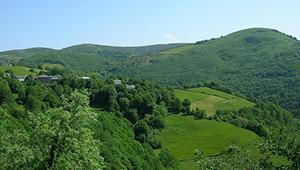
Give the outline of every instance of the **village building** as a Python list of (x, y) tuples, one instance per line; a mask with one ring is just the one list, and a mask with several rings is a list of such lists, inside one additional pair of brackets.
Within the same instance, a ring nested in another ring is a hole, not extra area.
[(80, 77), (80, 79), (87, 80), (91, 79), (89, 78), (91, 77)]
[(130, 85), (126, 84), (126, 88), (129, 89), (135, 89), (135, 85)]
[(117, 85), (121, 85), (122, 83), (122, 81), (120, 80), (113, 80), (114, 84)]
[(25, 76), (16, 76), (16, 79), (20, 81), (25, 81), (25, 80), (27, 76), (28, 75), (23, 75)]
[(35, 79), (40, 81), (47, 85), (51, 85), (56, 83), (60, 78), (61, 80), (61, 76), (59, 75), (50, 76), (48, 75), (40, 75), (35, 78)]

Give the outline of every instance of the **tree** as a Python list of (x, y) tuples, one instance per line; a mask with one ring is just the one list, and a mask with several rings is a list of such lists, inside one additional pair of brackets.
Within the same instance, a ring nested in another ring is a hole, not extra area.
[(6, 104), (13, 103), (14, 101), (14, 97), (13, 99), (12, 93), (8, 85), (7, 81), (2, 79), (1, 81), (0, 79), (0, 104)]
[(33, 164), (34, 158), (34, 153), (30, 144), (30, 135), (21, 124), (17, 122), (15, 118), (10, 115), (5, 109), (0, 108), (0, 169), (31, 169), (38, 168)]
[(126, 113), (125, 111), (125, 116), (130, 122), (134, 124), (138, 119), (138, 114), (136, 109), (129, 109)]
[(190, 113), (191, 108), (190, 110), (191, 105), (191, 101), (188, 99), (184, 99), (182, 102), (182, 107), (183, 105), (182, 111), (185, 113)]
[(172, 155), (170, 151), (164, 148), (165, 149), (162, 149), (159, 155), (159, 158), (165, 168), (170, 169), (179, 169), (178, 166), (178, 162), (176, 158)]
[(82, 93), (74, 91), (69, 98), (64, 98), (62, 103), (63, 107), (49, 110), (47, 113), (29, 113), (30, 124), (35, 131), (36, 138), (43, 139), (35, 144), (37, 145), (40, 157), (44, 163), (44, 168), (57, 169), (103, 169), (103, 159), (100, 155), (100, 141), (93, 139), (93, 132), (91, 131), (91, 127), (96, 120), (95, 115), (88, 107), (88, 98), (86, 92)]
[(205, 110), (201, 110), (197, 108), (194, 110), (193, 109), (193, 114), (195, 117), (195, 119), (201, 119), (206, 117), (206, 111)]
[(0, 105), (1, 105), (8, 109), (10, 112), (14, 112), (16, 104), (15, 100), (10, 89), (6, 80), (0, 79)]
[(139, 120), (134, 126), (134, 128), (135, 138), (142, 143), (146, 142), (147, 140), (147, 136), (149, 132), (149, 130), (150, 130), (148, 125), (147, 124), (144, 120)]
[(125, 97), (121, 98), (119, 100), (119, 105), (121, 110), (123, 111), (127, 111), (129, 109), (130, 103), (129, 99)]
[(176, 99), (172, 101), (170, 108), (170, 111), (176, 113), (180, 113), (182, 109), (182, 104), (179, 98), (176, 98)]

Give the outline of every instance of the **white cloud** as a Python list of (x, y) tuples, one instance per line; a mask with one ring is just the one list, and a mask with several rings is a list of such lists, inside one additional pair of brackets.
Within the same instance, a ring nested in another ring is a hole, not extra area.
[(179, 42), (178, 38), (173, 35), (169, 33), (165, 33), (164, 36), (167, 40), (169, 44), (170, 43), (175, 43)]

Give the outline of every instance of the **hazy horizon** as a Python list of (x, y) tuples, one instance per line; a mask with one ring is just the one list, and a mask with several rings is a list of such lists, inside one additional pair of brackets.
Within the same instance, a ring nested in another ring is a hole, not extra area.
[(0, 30), (0, 51), (38, 47), (58, 49), (80, 44), (92, 44), (114, 46), (141, 46), (157, 44), (178, 43), (192, 43), (201, 40), (220, 37), (242, 29), (261, 27), (275, 29), (298, 38), (300, 38), (300, 23), (296, 21), (300, 15), (300, 11), (297, 9), (300, 5), (300, 1), (292, 0), (281, 2), (267, 0), (263, 2), (256, 0), (249, 2), (241, 2), (237, 0), (232, 0), (224, 2), (212, 1), (200, 2), (193, 0), (183, 2), (161, 1), (156, 0), (149, 2), (143, 2), (136, 0), (125, 1), (102, 2), (93, 0), (82, 3), (78, 0), (72, 1), (68, 0), (43, 2), (31, 0), (27, 1), (18, 1), (14, 0), (8, 1), (5, 0), (0, 2), (0, 21), (2, 22)]

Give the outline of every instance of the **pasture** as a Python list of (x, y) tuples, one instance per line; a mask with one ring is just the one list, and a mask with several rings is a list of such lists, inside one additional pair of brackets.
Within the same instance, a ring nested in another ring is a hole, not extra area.
[(248, 130), (236, 127), (228, 123), (219, 122), (212, 120), (196, 120), (191, 116), (187, 116), (178, 114), (180, 115), (168, 115), (166, 118), (166, 126), (161, 132), (159, 138), (163, 145), (165, 147), (171, 151), (174, 155), (180, 162), (180, 169), (195, 169), (195, 162), (193, 161), (195, 149), (199, 149), (203, 151), (205, 155), (215, 155), (220, 153), (223, 149), (232, 144), (238, 145), (242, 147), (252, 147), (252, 143), (259, 137), (256, 134)]
[(10, 70), (11, 71), (17, 76), (28, 75), (35, 75), (40, 71), (37, 69), (31, 68), (23, 66), (0, 66), (0, 71), (3, 72)]
[(198, 87), (200, 88), (183, 89), (183, 90), (179, 89), (175, 90), (176, 95), (180, 100), (188, 99), (191, 101), (192, 105), (191, 104), (192, 109), (197, 108), (202, 109), (206, 111), (208, 115), (213, 115), (218, 109), (227, 110), (238, 110), (242, 108), (243, 107), (253, 106), (255, 104), (241, 97), (236, 96), (231, 94), (216, 90), (206, 87)]

